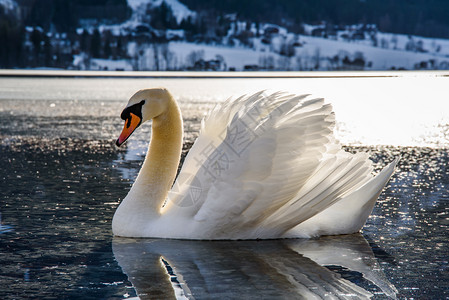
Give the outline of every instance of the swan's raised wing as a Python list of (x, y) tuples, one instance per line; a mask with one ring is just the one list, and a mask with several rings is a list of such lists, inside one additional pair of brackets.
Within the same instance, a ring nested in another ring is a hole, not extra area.
[(250, 96), (246, 96), (217, 105), (203, 122), (200, 135), (185, 159), (182, 169), (175, 183), (165, 210), (192, 218), (197, 222), (206, 224), (211, 232), (203, 232), (203, 238), (261, 238), (278, 237), (290, 229), (330, 206), (347, 193), (359, 187), (370, 178), (371, 166), (365, 155), (352, 155), (342, 151), (340, 146), (333, 141), (334, 114), (330, 105), (324, 103), (324, 99), (314, 99), (304, 95), (300, 96), (277, 93), (269, 95), (260, 92)]

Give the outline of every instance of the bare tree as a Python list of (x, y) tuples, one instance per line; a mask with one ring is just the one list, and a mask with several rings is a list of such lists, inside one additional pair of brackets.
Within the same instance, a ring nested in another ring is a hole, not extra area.
[(160, 44), (160, 52), (165, 62), (165, 66), (164, 69), (166, 70), (170, 70), (171, 68), (172, 62), (174, 58), (174, 53), (170, 51), (168, 43), (162, 43), (164, 44)]
[(273, 70), (275, 67), (275, 61), (273, 57), (274, 56), (269, 55), (267, 56), (263, 56), (259, 57), (259, 64), (262, 69), (269, 70)]
[(282, 71), (289, 71), (290, 69), (290, 58), (285, 56), (280, 56), (277, 61), (277, 69), (278, 69)]
[(314, 66), (314, 69), (317, 70), (320, 68), (320, 63), (321, 59), (320, 48), (317, 47), (315, 50), (314, 54), (312, 58)]
[(218, 54), (214, 57), (216, 57), (216, 59), (219, 63), (223, 70), (226, 70), (227, 68), (227, 66), (225, 60), (223, 56), (219, 54)]
[(159, 71), (160, 69), (160, 61), (159, 55), (160, 49), (160, 44), (156, 43), (153, 43), (153, 51), (154, 63), (156, 71)]

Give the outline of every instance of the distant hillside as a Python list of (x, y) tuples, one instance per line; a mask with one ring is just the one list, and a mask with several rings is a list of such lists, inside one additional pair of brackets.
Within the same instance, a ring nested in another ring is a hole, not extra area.
[(0, 0), (0, 68), (49, 68), (95, 70), (208, 70), (213, 71), (272, 70), (295, 71), (330, 70), (386, 70), (393, 69), (424, 70), (449, 70), (449, 10), (449, 1), (437, 0), (262, 0), (91, 0)]
[(129, 18), (131, 10), (128, 6), (127, 0), (40, 0), (15, 0), (20, 8), (20, 17), (25, 26), (38, 26), (47, 31), (53, 26), (59, 32), (67, 32), (74, 31), (80, 25), (81, 21), (91, 19), (100, 20), (104, 23), (115, 23), (122, 22)]
[(239, 17), (255, 22), (269, 22), (281, 25), (297, 33), (301, 33), (301, 23), (316, 24), (323, 21), (333, 25), (366, 24), (376, 24), (380, 31), (386, 32), (433, 37), (449, 38), (449, 1), (445, 0), (314, 0), (266, 0), (262, 1), (256, 0), (179, 0), (191, 9), (198, 12), (202, 11), (220, 16), (224, 14), (237, 13)]
[[(221, 17), (226, 14), (236, 13), (239, 19), (247, 21), (277, 24), (283, 26), (296, 33), (302, 33), (302, 24), (317, 24), (323, 22), (333, 25), (368, 24), (376, 24), (379, 31), (431, 37), (449, 38), (449, 1), (445, 0), (304, 0), (293, 1), (284, 0), (179, 0), (190, 9), (208, 18)], [(88, 19), (101, 20), (106, 24), (123, 22), (130, 17), (133, 4), (147, 2), (138, 0), (15, 0), (20, 7), (21, 18), (25, 26), (39, 26), (48, 31), (52, 25), (60, 32), (69, 32), (75, 29)], [(163, 0), (153, 0), (154, 5), (160, 5)], [(6, 3), (13, 3), (13, 0), (1, 0)], [(175, 1), (165, 0), (169, 4)]]

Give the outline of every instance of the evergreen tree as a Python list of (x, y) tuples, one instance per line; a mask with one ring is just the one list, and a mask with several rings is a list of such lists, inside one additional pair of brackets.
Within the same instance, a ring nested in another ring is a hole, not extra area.
[(95, 29), (92, 36), (91, 41), (90, 50), (91, 56), (95, 58), (99, 58), (100, 56), (101, 42), (101, 38), (100, 33), (98, 29)]
[(88, 52), (89, 48), (89, 33), (84, 29), (81, 35), (80, 40), (80, 45), (81, 51)]
[(174, 29), (178, 27), (178, 25), (171, 8), (164, 0), (159, 7), (154, 8), (150, 10), (150, 14), (151, 18), (150, 24), (153, 28), (158, 29)]
[(44, 66), (48, 67), (52, 66), (52, 47), (50, 39), (48, 36), (49, 35), (44, 34), (43, 36), (44, 50), (43, 48), (44, 56)]
[(106, 58), (110, 58), (112, 53), (111, 47), (110, 43), (111, 44), (110, 36), (107, 36), (105, 40), (103, 51), (104, 57)]
[(115, 51), (117, 56), (122, 57), (124, 53), (123, 48), (123, 36), (120, 34), (117, 39), (116, 46), (116, 51)]
[(9, 17), (3, 14), (3, 13), (0, 9), (0, 68), (7, 68), (20, 67), (25, 65), (23, 55), (24, 29), (20, 24), (15, 18)]
[(33, 66), (37, 66), (39, 65), (41, 50), (41, 43), (43, 40), (41, 31), (35, 28), (34, 29), (31, 34), (30, 39), (33, 45)]

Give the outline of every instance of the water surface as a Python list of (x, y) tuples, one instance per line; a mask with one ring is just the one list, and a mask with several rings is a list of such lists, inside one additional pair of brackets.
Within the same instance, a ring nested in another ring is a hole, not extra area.
[[(448, 248), (449, 205), (448, 124), (447, 77), (425, 75), (394, 78), (338, 78), (226, 79), (114, 78), (0, 78), (0, 184), (2, 195), (0, 202), (0, 299), (41, 298), (121, 299), (138, 296), (143, 299), (178, 298), (250, 298), (303, 297), (332, 295), (342, 298), (367, 297), (386, 298), (444, 299), (449, 297)], [(213, 104), (232, 96), (267, 88), (318, 94), (331, 99), (337, 115), (339, 137), (350, 151), (368, 151), (378, 170), (398, 155), (402, 157), (396, 173), (377, 204), (361, 234), (308, 240), (253, 241), (241, 242), (197, 242), (147, 239), (113, 239), (110, 226), (113, 212), (132, 184), (146, 150), (151, 126), (143, 126), (122, 149), (112, 145), (123, 125), (119, 115), (127, 100), (137, 89), (153, 86), (167, 86), (179, 100), (184, 116), (186, 150), (198, 133), (200, 119)]]

